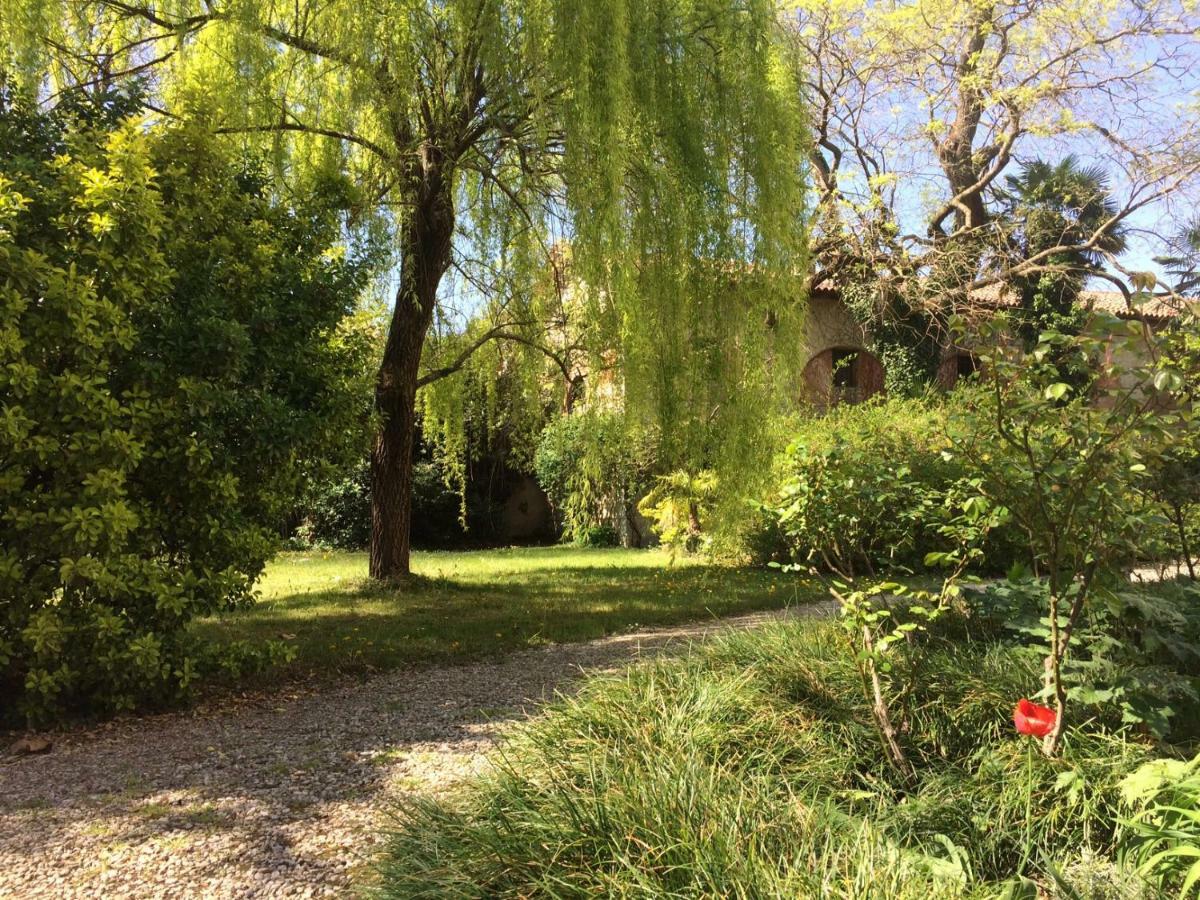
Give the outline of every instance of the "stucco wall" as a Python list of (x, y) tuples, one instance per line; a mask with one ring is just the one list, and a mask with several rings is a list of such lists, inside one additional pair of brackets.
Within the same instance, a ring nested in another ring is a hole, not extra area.
[(823, 409), (834, 399), (832, 349), (859, 350), (860, 354), (854, 361), (854, 376), (863, 398), (874, 395), (883, 389), (884, 373), (879, 361), (866, 350), (868, 336), (865, 330), (838, 297), (819, 293), (809, 299), (806, 319), (803, 354), (805, 362), (803, 373), (803, 400)]
[(805, 327), (805, 362), (823, 351), (833, 347), (848, 348), (862, 348), (866, 346), (866, 335), (862, 327), (838, 297), (825, 294), (817, 294), (809, 298)]

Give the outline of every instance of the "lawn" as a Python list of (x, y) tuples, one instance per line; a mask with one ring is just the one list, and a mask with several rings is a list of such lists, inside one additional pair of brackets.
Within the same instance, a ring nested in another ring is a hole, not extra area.
[(414, 585), (397, 591), (367, 580), (367, 557), (364, 553), (324, 552), (282, 554), (268, 566), (260, 584), (261, 597), (254, 607), (196, 625), (203, 635), (220, 641), (282, 639), (296, 649), (296, 660), (271, 676), (304, 678), (365, 673), (416, 664), (476, 658), (557, 642), (582, 641), (643, 626), (671, 624), (797, 604), (825, 596), (823, 587), (766, 568), (738, 568), (672, 559), (663, 551), (546, 547), (460, 552), (419, 552), (413, 555)]

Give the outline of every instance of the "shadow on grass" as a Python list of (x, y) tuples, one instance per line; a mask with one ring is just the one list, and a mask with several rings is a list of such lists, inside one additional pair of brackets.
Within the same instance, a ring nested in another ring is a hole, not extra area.
[[(661, 554), (644, 560), (614, 553), (614, 563), (605, 565), (603, 553), (544, 552), (545, 563), (528, 552), (510, 558), (519, 565), (507, 566), (504, 553), (489, 557), (461, 555), (464, 562), (487, 561), (476, 570), (461, 571), (450, 556), (439, 574), (427, 574), (438, 560), (424, 560), (426, 573), (401, 589), (344, 574), (304, 582), (299, 574), (252, 608), (199, 624), (200, 634), (218, 641), (282, 639), (296, 650), (294, 662), (266, 676), (284, 679), (363, 674), (413, 665), (485, 658), (545, 644), (585, 641), (641, 627), (669, 625), (796, 605), (824, 596), (824, 587), (770, 569), (731, 568), (691, 564), (665, 566)], [(302, 570), (306, 558), (284, 563)], [(336, 566), (336, 558), (319, 560), (319, 565)]]

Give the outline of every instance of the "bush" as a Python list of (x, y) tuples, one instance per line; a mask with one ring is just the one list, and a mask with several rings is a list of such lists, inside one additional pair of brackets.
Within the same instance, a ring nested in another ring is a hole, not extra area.
[[(310, 490), (301, 510), (302, 523), (297, 530), (296, 538), (300, 546), (347, 550), (363, 550), (369, 546), (371, 534), (371, 512), (369, 464), (365, 460), (337, 477), (319, 482)], [(436, 461), (424, 460), (413, 463), (412, 523), (411, 540), (415, 548), (443, 548), (462, 544), (467, 536), (461, 523), (462, 505), (458, 492), (447, 486), (443, 468)], [(468, 484), (467, 507), (468, 521), (482, 530), (491, 513), (487, 499), (472, 490)]]
[(620, 545), (620, 538), (615, 529), (608, 525), (594, 525), (577, 530), (574, 539), (574, 543), (582, 547), (616, 547)]
[(647, 519), (660, 543), (674, 554), (699, 554), (726, 564), (762, 564), (787, 562), (791, 557), (789, 544), (776, 516), (756, 503), (749, 502), (732, 491), (725, 491), (715, 471), (705, 468), (694, 475), (684, 469), (654, 478), (649, 490), (637, 505), (638, 512)]
[(1165, 521), (1148, 536), (1150, 540), (1142, 541), (1138, 546), (1145, 558), (1179, 563), (1192, 579), (1196, 578), (1195, 556), (1200, 543), (1200, 430), (1193, 426), (1178, 433), (1162, 455), (1149, 461), (1149, 475), (1143, 488), (1150, 499), (1162, 509)]
[[(295, 535), (300, 548), (314, 547), (323, 549), (362, 550), (368, 547), (371, 534), (371, 511), (369, 487), (369, 463), (365, 459), (349, 470), (315, 484), (310, 488), (300, 513), (302, 521)], [(417, 473), (414, 466), (414, 482)]]
[(294, 493), (320, 468), (311, 460), (336, 459), (353, 445), (370, 396), (362, 389), (368, 349), (345, 324), (365, 273), (335, 252), (341, 235), (329, 195), (292, 208), (276, 205), (260, 175), (200, 133), (149, 133), (134, 124), (99, 133), (76, 127), (69, 112), (32, 113), (0, 97), (0, 458), (0, 520), (0, 690), (6, 715), (38, 722), (65, 712), (101, 713), (176, 699), (215, 660), (189, 639), (189, 621), (249, 601), (254, 582), (275, 546), (277, 525)]
[(655, 479), (653, 486), (638, 504), (638, 510), (651, 521), (660, 541), (673, 552), (696, 553), (702, 549), (712, 552), (712, 535), (705, 533), (704, 526), (718, 493), (719, 483), (716, 473), (706, 469), (694, 475), (682, 469)]
[(534, 468), (537, 480), (548, 498), (565, 538), (578, 542), (599, 528), (606, 528), (619, 536), (628, 532), (629, 520), (636, 510), (636, 503), (649, 488), (656, 462), (657, 442), (653, 432), (632, 430), (618, 413), (600, 411), (586, 411), (556, 418), (541, 434), (534, 456)]
[(736, 563), (756, 565), (785, 564), (793, 559), (792, 543), (772, 509), (756, 502), (749, 505), (730, 530), (727, 546), (720, 555)]
[(513, 735), (490, 773), (476, 778), (452, 802), (414, 801), (406, 805), (382, 866), (381, 897), (687, 896), (879, 898), (992, 897), (1021, 870), (1047, 886), (1055, 880), (1044, 860), (1056, 860), (1068, 879), (1126, 878), (1119, 866), (1083, 866), (1093, 853), (1112, 860), (1121, 779), (1151, 756), (1151, 748), (1120, 733), (1070, 730), (1063, 763), (1042, 758), (1011, 726), (1011, 707), (1037, 666), (1018, 658), (981, 623), (950, 618), (928, 635), (910, 731), (900, 737), (919, 764), (914, 780), (897, 773), (879, 742), (855, 667), (835, 626), (813, 622), (774, 625), (720, 639), (685, 658), (644, 664), (620, 675), (590, 680), (579, 694)]
[[(948, 455), (947, 406), (927, 400), (905, 399), (833, 408), (828, 414), (805, 422), (776, 466), (776, 487), (764, 505), (796, 559), (850, 578), (890, 570), (911, 570), (922, 567), (926, 554), (947, 549), (940, 530), (965, 496), (960, 486), (965, 473), (960, 463)], [(1001, 572), (1013, 562), (1014, 550), (1010, 534), (994, 533), (985, 549), (986, 567)]]
[[(1108, 725), (1137, 725), (1158, 737), (1180, 742), (1200, 739), (1200, 590), (1191, 585), (1166, 583), (1142, 585), (1125, 583), (1098, 589), (1080, 616), (1062, 672), (1069, 682), (1067, 697), (1092, 709), (1099, 706)], [(1014, 644), (1015, 652), (1027, 655), (1032, 664), (1042, 664), (1050, 634), (1046, 621), (1047, 580), (1015, 573), (1015, 577), (999, 581), (972, 595), (974, 608)]]
[[(1100, 316), (1100, 334), (1041, 333), (1035, 348), (1027, 352), (1014, 344), (1004, 316), (979, 325), (971, 339), (982, 363), (979, 388), (962, 393), (953, 428), (954, 449), (981, 501), (1003, 511), (1023, 539), (1024, 563), (1043, 577), (1045, 670), (1044, 695), (1053, 699), (1057, 725), (1045, 736), (1044, 753), (1055, 755), (1066, 718), (1071, 647), (1077, 628), (1107, 588), (1118, 591), (1126, 568), (1142, 554), (1145, 538), (1166, 523), (1157, 505), (1147, 500), (1150, 471), (1192, 428), (1192, 408), (1186, 375), (1156, 349), (1155, 340), (1141, 323)], [(1114, 640), (1103, 631), (1090, 642)]]

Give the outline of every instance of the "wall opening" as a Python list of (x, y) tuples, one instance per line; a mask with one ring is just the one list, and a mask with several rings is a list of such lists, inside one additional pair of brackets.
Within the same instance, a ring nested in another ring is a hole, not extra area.
[(816, 354), (805, 367), (804, 374), (805, 388), (809, 401), (821, 409), (845, 403), (853, 404), (862, 402), (882, 392), (884, 387), (884, 367), (873, 354), (863, 348), (843, 347), (833, 347)]

